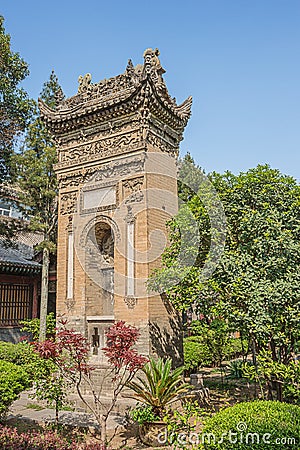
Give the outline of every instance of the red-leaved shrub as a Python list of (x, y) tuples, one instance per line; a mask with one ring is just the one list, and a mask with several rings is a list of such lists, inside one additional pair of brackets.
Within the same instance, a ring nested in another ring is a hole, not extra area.
[[(105, 405), (101, 400), (102, 390), (99, 385), (95, 385), (92, 375), (94, 368), (89, 361), (90, 346), (86, 338), (81, 334), (73, 330), (66, 327), (67, 321), (60, 321), (61, 326), (57, 332), (55, 340), (47, 340), (41, 343), (34, 343), (36, 350), (42, 358), (52, 361), (56, 366), (60, 374), (70, 383), (75, 387), (79, 397), (94, 416), (100, 427), (101, 442), (107, 443), (107, 435), (106, 431), (108, 418), (116, 404), (121, 393), (125, 387), (134, 377), (137, 371), (141, 369), (149, 360), (138, 352), (134, 347), (140, 334), (138, 329), (130, 325), (126, 325), (124, 321), (119, 321), (110, 326), (106, 332), (107, 346), (102, 349), (108, 360), (112, 386), (112, 396), (109, 403)], [(84, 385), (88, 387), (92, 394), (93, 402), (88, 401), (84, 393), (86, 389)]]
[(71, 443), (54, 431), (46, 431), (42, 433), (35, 431), (25, 432), (19, 434), (15, 428), (4, 427), (0, 427), (0, 449), (3, 450), (104, 450), (108, 449), (104, 445), (96, 443), (85, 444), (79, 443)]

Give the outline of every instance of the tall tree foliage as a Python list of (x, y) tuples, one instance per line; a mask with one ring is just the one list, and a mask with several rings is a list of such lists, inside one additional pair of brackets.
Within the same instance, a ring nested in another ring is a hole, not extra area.
[(10, 161), (13, 151), (15, 142), (22, 132), (24, 132), (32, 115), (33, 109), (33, 101), (29, 99), (27, 94), (24, 89), (19, 87), (19, 84), (29, 75), (28, 64), (21, 58), (19, 54), (11, 50), (11, 40), (10, 35), (5, 32), (4, 23), (4, 18), (0, 15), (0, 183), (7, 179), (10, 173)]
[[(30, 220), (30, 230), (43, 233), (43, 241), (40, 245), (43, 255), (40, 325), (40, 340), (43, 341), (46, 337), (46, 321), (48, 298), (48, 278), (50, 253), (55, 251), (57, 220), (57, 182), (53, 167), (57, 160), (56, 150), (49, 134), (39, 116), (37, 115), (35, 119), (29, 126), (25, 141), (25, 146), (22, 152), (14, 157), (18, 183), (23, 192), (20, 196), (20, 201), (23, 212)], [(43, 89), (40, 95), (44, 102), (55, 109), (55, 97), (57, 93), (61, 91), (56, 74), (52, 72), (49, 80), (44, 84)]]
[(208, 208), (213, 202), (214, 191), (208, 186), (209, 182), (202, 169), (196, 165), (189, 152), (179, 163), (179, 180), (178, 184), (179, 210), (176, 218), (168, 223), (169, 229), (169, 236), (171, 244), (165, 251), (162, 257), (163, 269), (154, 271), (149, 281), (149, 289), (158, 289), (167, 293), (170, 301), (180, 310), (186, 310), (195, 304), (200, 305), (205, 317), (209, 314), (210, 302), (200, 279), (200, 271), (208, 257), (211, 241), (210, 218), (208, 212)]
[[(29, 122), (32, 117), (34, 102), (28, 98), (28, 96), (24, 89), (20, 88), (19, 84), (28, 76), (29, 72), (27, 63), (21, 58), (19, 54), (11, 50), (11, 40), (10, 35), (5, 32), (4, 23), (4, 18), (0, 15), (0, 184), (6, 182), (10, 182), (14, 175), (11, 169), (11, 159), (14, 152), (15, 145), (19, 141)], [(0, 237), (7, 239), (11, 239), (20, 227), (19, 221), (4, 220), (0, 220)], [(2, 200), (10, 196), (10, 190), (2, 184), (0, 193)]]
[(196, 164), (193, 158), (189, 152), (183, 157), (184, 158), (179, 159), (178, 165), (179, 169), (178, 178), (178, 191), (179, 199), (183, 202), (187, 202), (191, 200), (198, 192), (201, 186), (202, 180), (203, 182), (204, 170), (200, 166)]
[[(181, 212), (176, 220), (171, 223), (171, 244), (163, 258), (164, 267), (153, 275), (150, 284), (153, 288), (166, 288), (168, 296), (177, 308), (186, 309), (192, 305), (209, 321), (212, 313), (217, 308), (219, 314), (251, 341), (254, 356), (265, 349), (270, 350), (273, 361), (288, 364), (298, 349), (300, 337), (299, 325), (300, 315), (300, 187), (294, 178), (281, 174), (279, 170), (271, 169), (268, 165), (260, 166), (238, 175), (228, 172), (224, 174), (212, 173), (209, 177), (223, 204), (227, 220), (227, 236), (225, 250), (213, 275), (204, 281), (200, 274), (208, 253), (211, 230), (205, 209), (198, 196), (193, 196), (187, 203), (197, 222), (201, 238), (196, 261), (193, 267), (189, 269), (181, 282), (173, 286), (167, 283), (176, 267), (182, 232), (182, 228), (186, 227), (185, 214)], [(185, 248), (186, 253), (190, 252), (191, 248)]]

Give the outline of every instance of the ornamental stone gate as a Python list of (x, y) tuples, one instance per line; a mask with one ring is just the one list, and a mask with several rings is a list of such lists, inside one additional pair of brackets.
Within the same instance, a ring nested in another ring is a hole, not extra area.
[(58, 162), (55, 167), (59, 184), (59, 208), (57, 270), (58, 275), (57, 296), (57, 314), (66, 316), (71, 326), (86, 335), (91, 345), (91, 356), (98, 365), (106, 364), (101, 349), (105, 344), (105, 330), (113, 321), (123, 320), (127, 323), (139, 327), (141, 334), (137, 349), (145, 355), (171, 356), (176, 364), (180, 362), (182, 353), (180, 319), (162, 294), (147, 291), (146, 282), (153, 269), (159, 266), (161, 254), (167, 243), (166, 222), (177, 212), (177, 199), (176, 160), (184, 129), (190, 116), (192, 99), (190, 97), (179, 106), (168, 93), (163, 77), (164, 70), (160, 63), (158, 50), (147, 49), (144, 53), (144, 64), (135, 66), (129, 61), (124, 74), (92, 84), (90, 73), (79, 77), (78, 93), (66, 100), (61, 90), (56, 93), (56, 109), (51, 109), (40, 100), (39, 105), (42, 118), (54, 138), (58, 153)]

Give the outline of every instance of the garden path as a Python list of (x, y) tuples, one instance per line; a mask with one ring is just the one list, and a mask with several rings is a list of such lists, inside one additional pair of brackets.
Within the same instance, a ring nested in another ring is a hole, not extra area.
[[(30, 391), (26, 391), (21, 394), (19, 399), (14, 402), (9, 411), (8, 420), (15, 419), (23, 420), (28, 422), (32, 421), (41, 425), (53, 423), (55, 419), (55, 410), (42, 406), (38, 407), (41, 403), (37, 403), (34, 399), (30, 398)], [(82, 411), (59, 411), (59, 422), (64, 425), (86, 429), (92, 432), (97, 429), (97, 424), (92, 415)], [(124, 424), (125, 416), (119, 413), (112, 413), (108, 419), (107, 428), (109, 430), (115, 430), (117, 426), (121, 427)]]

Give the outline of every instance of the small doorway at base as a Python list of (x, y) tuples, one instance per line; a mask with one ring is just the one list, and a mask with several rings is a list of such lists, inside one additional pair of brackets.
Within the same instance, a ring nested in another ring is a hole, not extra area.
[(107, 360), (102, 350), (106, 345), (106, 332), (109, 327), (114, 323), (114, 317), (102, 317), (90, 316), (87, 317), (88, 331), (89, 341), (91, 345), (91, 356), (95, 363), (101, 365), (106, 365)]

